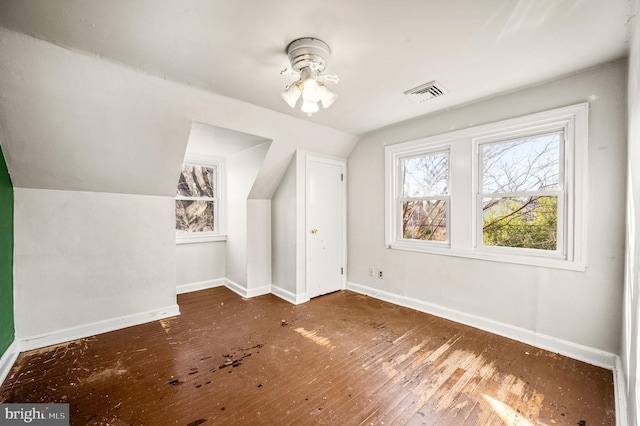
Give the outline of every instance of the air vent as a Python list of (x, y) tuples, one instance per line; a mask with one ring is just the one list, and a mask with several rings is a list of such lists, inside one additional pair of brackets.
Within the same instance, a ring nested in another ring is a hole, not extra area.
[(446, 89), (437, 81), (432, 81), (422, 85), (404, 92), (404, 94), (408, 96), (418, 102), (423, 102), (430, 99), (444, 95), (446, 93)]

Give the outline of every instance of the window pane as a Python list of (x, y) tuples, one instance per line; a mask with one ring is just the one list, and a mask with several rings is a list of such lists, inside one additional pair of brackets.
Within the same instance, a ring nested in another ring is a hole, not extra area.
[(176, 230), (179, 232), (210, 232), (214, 231), (214, 203), (211, 201), (198, 201), (176, 200)]
[(195, 165), (183, 164), (182, 171), (179, 180), (177, 191), (177, 196), (198, 197), (214, 197), (215, 180), (215, 166), (208, 167)]
[(403, 186), (403, 197), (416, 197), (446, 195), (448, 190), (449, 162), (449, 152), (441, 152), (402, 160)]
[(530, 197), (500, 198), (483, 198), (483, 245), (513, 247), (547, 250), (557, 250), (557, 196), (532, 196)]
[(446, 232), (446, 201), (442, 200), (431, 200), (429, 201), (411, 201), (403, 202), (403, 219), (402, 230), (404, 239), (409, 239), (439, 241), (446, 241), (447, 237)]
[(482, 193), (529, 191), (551, 189), (558, 189), (560, 180), (559, 155), (561, 133), (547, 135), (493, 144), (481, 145), (481, 155), (483, 171), (482, 180)]

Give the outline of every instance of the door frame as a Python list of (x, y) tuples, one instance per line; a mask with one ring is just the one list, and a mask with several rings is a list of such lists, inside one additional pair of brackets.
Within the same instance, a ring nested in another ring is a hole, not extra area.
[(304, 281), (305, 287), (305, 293), (309, 296), (308, 287), (308, 271), (309, 267), (307, 258), (310, 229), (309, 220), (308, 197), (310, 190), (309, 170), (308, 163), (312, 161), (327, 164), (340, 166), (342, 171), (343, 180), (342, 191), (342, 226), (340, 231), (342, 236), (341, 240), (343, 272), (341, 276), (341, 286), (340, 290), (346, 289), (347, 275), (347, 187), (347, 165), (346, 160), (340, 158), (323, 156), (316, 154), (307, 154), (305, 157), (305, 190), (304, 209), (305, 213), (304, 228), (304, 265), (305, 277)]

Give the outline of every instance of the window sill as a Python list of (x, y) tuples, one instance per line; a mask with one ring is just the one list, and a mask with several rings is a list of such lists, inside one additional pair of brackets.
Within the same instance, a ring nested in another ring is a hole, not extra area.
[(176, 245), (183, 244), (204, 243), (211, 242), (223, 242), (227, 240), (227, 235), (209, 234), (176, 234)]
[(392, 249), (425, 253), (439, 255), (476, 259), (505, 263), (517, 264), (542, 267), (583, 272), (587, 269), (584, 263), (576, 261), (571, 261), (558, 257), (544, 256), (522, 255), (508, 253), (498, 253), (487, 251), (455, 249), (448, 246), (441, 246), (425, 245), (402, 241), (392, 243), (386, 247)]

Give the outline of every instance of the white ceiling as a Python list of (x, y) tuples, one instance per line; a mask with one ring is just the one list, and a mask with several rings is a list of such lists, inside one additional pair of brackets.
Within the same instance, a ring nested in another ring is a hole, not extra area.
[[(631, 4), (628, 0), (339, 0), (108, 0), (0, 0), (0, 26), (40, 38), (71, 49), (84, 51), (167, 78), (355, 134), (360, 134), (407, 119), (579, 71), (586, 68), (626, 56)], [(278, 73), (288, 65), (285, 49), (290, 40), (307, 36), (320, 38), (331, 46), (333, 52), (327, 73), (339, 73), (342, 81), (332, 89), (340, 95), (335, 105), (310, 117), (288, 107), (278, 94), (294, 79)], [(436, 79), (448, 90), (446, 96), (419, 104), (403, 95), (403, 91)]]

